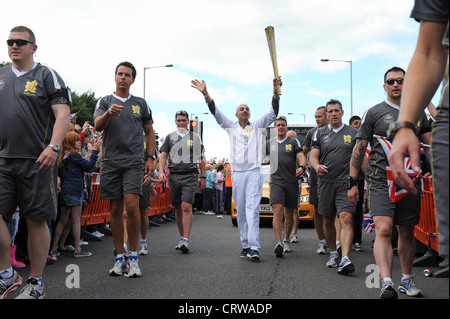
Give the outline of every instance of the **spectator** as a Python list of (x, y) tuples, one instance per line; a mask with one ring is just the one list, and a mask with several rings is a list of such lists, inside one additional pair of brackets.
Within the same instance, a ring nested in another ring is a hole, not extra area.
[(218, 214), (226, 214), (226, 212), (224, 212), (223, 195), (223, 189), (224, 179), (223, 175), (224, 167), (221, 163), (217, 166), (216, 175), (216, 179), (214, 183), (215, 195), (215, 199), (216, 203), (215, 208), (215, 213)]
[(59, 161), (59, 166), (63, 174), (60, 174), (61, 180), (61, 187), (60, 200), (61, 198), (59, 221), (56, 226), (53, 236), (53, 241), (51, 251), (52, 256), (58, 256), (57, 247), (64, 247), (64, 240), (61, 236), (70, 215), (74, 242), (74, 257), (87, 257), (92, 255), (90, 252), (82, 250), (80, 246), (81, 222), (82, 204), (84, 197), (84, 191), (85, 187), (84, 176), (85, 172), (91, 172), (96, 163), (101, 142), (94, 142), (92, 153), (89, 161), (83, 158), (80, 151), (81, 147), (80, 137), (78, 133), (74, 132), (67, 133), (62, 145)]
[(250, 108), (245, 104), (239, 105), (236, 111), (236, 116), (239, 120), (236, 123), (227, 118), (222, 112), (217, 109), (214, 102), (208, 94), (205, 81), (192, 80), (191, 85), (202, 93), (211, 112), (220, 126), (228, 132), (231, 142), (231, 161), (233, 173), (233, 196), (237, 211), (237, 220), (241, 243), (243, 249), (240, 255), (241, 258), (250, 258), (251, 261), (259, 262), (260, 258), (259, 251), (261, 247), (259, 240), (259, 204), (261, 199), (263, 182), (263, 177), (260, 170), (261, 166), (262, 154), (261, 136), (263, 131), (275, 120), (279, 110), (279, 97), (275, 87), (282, 84), (281, 77), (273, 79), (274, 94), (272, 100), (272, 106), (270, 111), (254, 122), (249, 122), (250, 114)]
[[(102, 132), (103, 144), (100, 192), (100, 198), (110, 201), (111, 223), (114, 245), (117, 253), (113, 268), (108, 272), (112, 276), (140, 277), (142, 274), (138, 261), (137, 247), (139, 242), (140, 224), (139, 200), (142, 193), (143, 172), (148, 175), (153, 169), (153, 165), (155, 149), (155, 135), (151, 110), (144, 99), (130, 95), (130, 88), (136, 77), (136, 70), (132, 63), (122, 62), (117, 65), (115, 72), (116, 89), (114, 93), (99, 100), (94, 115), (96, 132)], [(129, 259), (125, 261), (123, 248), (124, 232), (123, 213), (125, 208), (127, 215), (127, 230), (129, 241)], [(144, 165), (142, 158), (143, 151), (142, 134), (144, 130), (148, 154)]]
[[(198, 179), (199, 169), (200, 168), (201, 187), (204, 188), (206, 183), (204, 152), (202, 141), (198, 134), (188, 130), (189, 119), (187, 111), (178, 111), (175, 115), (175, 122), (177, 126), (177, 131), (173, 132), (166, 137), (161, 149), (160, 171), (163, 171), (164, 164), (168, 158), (170, 160), (168, 166), (170, 171), (168, 179), (170, 190), (170, 195), (171, 203), (175, 208), (177, 226), (178, 226), (180, 237), (179, 243), (175, 248), (185, 254), (189, 253), (189, 247), (190, 243), (189, 238), (193, 220), (192, 206), (195, 198), (195, 191)], [(163, 174), (160, 174), (160, 181), (165, 182), (167, 177)]]
[(214, 185), (215, 179), (214, 175), (212, 171), (212, 165), (210, 164), (206, 164), (206, 180), (205, 187), (203, 191), (203, 214), (207, 215), (211, 215), (213, 214), (212, 207), (212, 192)]
[[(397, 120), (402, 97), (403, 83), (405, 72), (402, 68), (394, 67), (386, 71), (384, 78), (384, 89), (387, 95), (386, 100), (369, 109), (363, 116), (357, 136), (357, 142), (355, 146), (350, 164), (350, 187), (348, 193), (349, 198), (355, 205), (359, 195), (357, 184), (358, 173), (362, 166), (369, 140), (371, 144), (371, 151), (366, 174), (369, 198), (369, 207), (375, 226), (374, 258), (380, 273), (382, 284), (380, 295), (381, 299), (398, 298), (392, 279), (392, 270), (394, 257), (391, 240), (393, 227), (397, 225), (398, 235), (398, 252), (401, 263), (402, 278), (399, 290), (406, 293), (410, 296), (419, 296), (423, 293), (416, 285), (412, 277), (412, 269), (415, 253), (414, 227), (419, 222), (420, 214), (420, 194), (410, 193), (400, 199), (389, 196), (386, 168), (386, 155), (383, 149), (384, 142), (373, 135), (386, 137), (389, 124)], [(421, 136), (426, 144), (429, 140), (429, 122), (424, 111), (414, 131)], [(420, 180), (416, 180), (416, 188), (420, 187)]]
[[(28, 232), (28, 248), (30, 259), (30, 275), (18, 298), (23, 299), (42, 299), (46, 296), (42, 278), (49, 250), (50, 236), (47, 221), (55, 218), (57, 209), (56, 204), (57, 184), (56, 163), (58, 156), (59, 147), (68, 129), (70, 108), (70, 92), (58, 74), (49, 68), (34, 62), (33, 56), (37, 49), (36, 40), (33, 32), (25, 26), (17, 26), (10, 31), (7, 42), (9, 56), (13, 63), (0, 68), (0, 83), (4, 83), (0, 92), (0, 171), (0, 205), (3, 217), (0, 222), (0, 298), (5, 297), (23, 283), (22, 279), (16, 271), (12, 269), (10, 262), (11, 239), (3, 218), (9, 221), (18, 204), (20, 210), (20, 218), (26, 220)], [(24, 98), (26, 94), (34, 95), (38, 98)], [(33, 134), (22, 134), (25, 132), (33, 132)], [(30, 117), (30, 109), (34, 111)], [(24, 196), (19, 194), (25, 194), (34, 196)]]

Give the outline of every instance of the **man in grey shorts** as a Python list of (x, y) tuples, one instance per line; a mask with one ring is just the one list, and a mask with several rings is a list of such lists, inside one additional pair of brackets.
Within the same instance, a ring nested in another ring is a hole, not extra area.
[[(314, 168), (310, 167), (309, 171), (310, 177), (309, 203), (314, 206), (314, 224), (319, 241), (319, 246), (317, 250), (316, 249), (317, 254), (326, 254), (326, 246), (327, 248), (325, 237), (323, 230), (323, 216), (319, 213), (318, 206), (317, 185), (318, 179), (317, 174)], [(307, 134), (304, 141), (303, 146), (303, 151), (306, 157), (310, 151), (312, 144), (312, 137), (315, 133), (317, 129), (324, 126), (328, 124), (328, 120), (325, 113), (325, 106), (321, 106), (316, 109), (315, 114), (315, 120), (317, 124), (317, 127), (310, 129)]]
[[(129, 277), (140, 277), (142, 273), (139, 267), (137, 252), (140, 230), (140, 219), (139, 200), (142, 193), (142, 184), (144, 180), (144, 174), (152, 174), (155, 149), (155, 134), (152, 126), (153, 122), (151, 111), (145, 100), (130, 94), (130, 88), (136, 77), (135, 67), (130, 62), (122, 62), (116, 68), (115, 75), (116, 89), (114, 93), (99, 100), (94, 114), (96, 131), (103, 132), (103, 152), (101, 169), (100, 198), (110, 201), (111, 226), (113, 235), (114, 245), (117, 253), (114, 266), (108, 273), (112, 276), (118, 276), (125, 275)], [(123, 245), (124, 235), (124, 224), (123, 220), (124, 206), (127, 214), (127, 230), (129, 241), (129, 258), (125, 262)], [(142, 154), (144, 149), (142, 138), (143, 132), (145, 133), (148, 155), (144, 165)]]
[[(393, 254), (391, 241), (392, 229), (396, 224), (399, 234), (398, 245), (398, 251), (401, 263), (402, 279), (398, 290), (410, 296), (419, 296), (423, 293), (416, 286), (412, 278), (412, 269), (415, 253), (414, 227), (419, 222), (420, 214), (420, 192), (408, 194), (398, 201), (393, 202), (390, 197), (386, 169), (386, 157), (381, 142), (374, 135), (386, 137), (390, 123), (395, 122), (398, 117), (400, 102), (402, 98), (403, 80), (406, 72), (397, 66), (386, 71), (384, 78), (384, 89), (387, 95), (387, 99), (369, 109), (363, 116), (357, 136), (357, 142), (354, 149), (350, 166), (350, 179), (351, 183), (348, 195), (350, 200), (355, 203), (362, 194), (358, 194), (357, 181), (358, 172), (361, 168), (367, 146), (370, 140), (371, 148), (368, 166), (366, 170), (366, 177), (368, 188), (369, 207), (375, 226), (374, 256), (382, 281), (382, 286), (379, 298), (398, 298), (394, 286), (392, 278)], [(422, 111), (422, 115), (414, 128), (415, 134), (420, 134), (424, 142), (428, 145), (430, 127), (426, 115)], [(415, 187), (419, 187), (420, 182), (418, 179)]]
[[(420, 22), (420, 29), (416, 50), (409, 66), (406, 78), (408, 79), (405, 88), (398, 120), (416, 123), (425, 106), (435, 93), (442, 79), (442, 93), (432, 133), (432, 165), (433, 187), (435, 199), (439, 244), (439, 255), (445, 256), (439, 266), (446, 269), (439, 271), (443, 274), (448, 271), (449, 263), (449, 133), (449, 67), (448, 63), (449, 37), (449, 1), (431, 0), (433, 1), (416, 1), (410, 16)], [(402, 163), (405, 155), (411, 155), (411, 162), (418, 148), (416, 135), (409, 128), (401, 128), (395, 136), (390, 161), (396, 181), (409, 190), (414, 191), (409, 177), (405, 175)], [(428, 79), (423, 79), (421, 68), (427, 69)], [(430, 53), (425, 56), (424, 52)]]
[(30, 275), (18, 298), (25, 299), (41, 299), (46, 297), (42, 277), (50, 247), (50, 235), (47, 221), (55, 219), (57, 210), (57, 163), (59, 148), (68, 129), (70, 109), (70, 92), (58, 74), (49, 68), (34, 62), (33, 56), (37, 49), (35, 34), (28, 28), (21, 25), (11, 30), (7, 41), (8, 52), (13, 64), (0, 68), (0, 204), (1, 210), (0, 225), (0, 299), (6, 298), (9, 293), (21, 286), (23, 280), (11, 266), (10, 257), (11, 237), (3, 219), (10, 221), (18, 205), (20, 209), (20, 217), (26, 220), (28, 235), (28, 252), (30, 260)]
[[(274, 251), (277, 257), (283, 257), (283, 252), (290, 252), (289, 236), (290, 236), (293, 224), (293, 217), (297, 209), (299, 188), (297, 178), (303, 174), (306, 170), (306, 159), (299, 143), (297, 139), (287, 136), (287, 121), (285, 117), (277, 117), (274, 123), (274, 128), (277, 136), (267, 141), (266, 148), (266, 152), (270, 157), (270, 171), (271, 175), (270, 184), (270, 199), (274, 214), (273, 221), (273, 227), (275, 238), (277, 242)], [(284, 241), (281, 240), (283, 223), (283, 215), (285, 220), (285, 228)], [(295, 167), (298, 162), (299, 168)]]
[(159, 164), (159, 170), (160, 182), (165, 183), (167, 178), (164, 173), (164, 169), (167, 159), (169, 158), (168, 166), (169, 170), (168, 183), (169, 181), (171, 203), (175, 208), (176, 216), (176, 220), (180, 235), (180, 239), (178, 244), (175, 248), (185, 254), (189, 252), (189, 238), (193, 220), (192, 207), (195, 198), (196, 186), (198, 182), (198, 170), (200, 167), (201, 181), (201, 188), (204, 189), (206, 185), (206, 177), (203, 145), (200, 137), (198, 134), (188, 130), (189, 119), (187, 111), (178, 111), (175, 116), (175, 122), (178, 130), (166, 136), (164, 143), (161, 148), (161, 152)]
[[(328, 267), (338, 267), (338, 273), (342, 274), (346, 274), (354, 272), (355, 268), (349, 257), (351, 247), (353, 238), (353, 215), (355, 211), (355, 205), (351, 203), (347, 197), (347, 178), (349, 175), (349, 163), (351, 156), (353, 147), (355, 143), (356, 129), (343, 123), (342, 118), (344, 112), (342, 108), (342, 104), (337, 100), (330, 100), (326, 105), (326, 113), (328, 118), (329, 124), (318, 129), (313, 137), (313, 142), (310, 157), (310, 164), (316, 171), (319, 178), (318, 191), (318, 195), (319, 199), (318, 204), (319, 212), (324, 218), (324, 233), (331, 252), (329, 260), (326, 265)], [(341, 228), (340, 237), (342, 252), (342, 260), (339, 262), (340, 257), (336, 247), (336, 230), (335, 226), (336, 214), (338, 215)]]

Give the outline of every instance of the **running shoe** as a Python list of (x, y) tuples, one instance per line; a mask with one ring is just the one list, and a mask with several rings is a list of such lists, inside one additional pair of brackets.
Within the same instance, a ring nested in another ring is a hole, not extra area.
[(339, 274), (348, 275), (346, 274), (353, 273), (355, 270), (355, 268), (353, 264), (350, 259), (346, 258), (342, 258), (342, 259), (338, 268), (338, 270), (337, 270)]
[(291, 252), (291, 247), (289, 242), (288, 241), (284, 241), (283, 244), (283, 251), (289, 253)]
[(121, 276), (128, 272), (127, 263), (124, 258), (119, 258), (121, 259), (115, 259), (115, 262), (113, 268), (109, 270), (109, 275), (112, 276)]
[(326, 267), (331, 268), (335, 268), (339, 266), (339, 263), (340, 257), (338, 253), (332, 253), (327, 263), (326, 262)]
[(326, 245), (326, 243), (324, 242), (319, 242), (319, 247), (316, 252), (318, 254), (327, 254)]
[(86, 257), (92, 256), (92, 253), (87, 251), (81, 250), (79, 251), (81, 252), (76, 252), (75, 250), (73, 254), (75, 258)]
[(31, 278), (27, 280), (27, 284), (21, 289), (20, 294), (15, 298), (18, 299), (44, 299), (46, 298), (45, 289), (43, 285), (38, 285), (38, 284), (36, 280), (37, 279)]
[(276, 255), (276, 257), (280, 258), (283, 257), (283, 245), (281, 243), (277, 243), (277, 244), (274, 251)]
[(0, 276), (0, 299), (6, 299), (8, 294), (12, 292), (21, 286), (23, 282), (22, 278), (14, 269), (13, 274), (10, 278), (1, 278)]
[(382, 281), (382, 286), (380, 294), (380, 299), (397, 299), (398, 297), (398, 295), (394, 287), (393, 288), (393, 283), (389, 281), (385, 282), (384, 280), (380, 280)]
[(412, 277), (411, 278), (404, 280), (403, 279), (398, 287), (398, 290), (403, 293), (404, 293), (408, 296), (417, 297), (422, 297), (422, 292), (416, 285)]
[(138, 258), (131, 257), (127, 260), (128, 272), (124, 275), (127, 277), (140, 277), (142, 274), (141, 270), (140, 270), (138, 262)]
[(148, 253), (148, 247), (147, 242), (145, 242), (141, 241), (139, 244), (138, 253), (138, 255), (147, 255)]
[(249, 251), (247, 255), (247, 256), (251, 261), (255, 262), (259, 262), (260, 260), (260, 258), (259, 251), (255, 250), (249, 249)]
[(290, 240), (291, 243), (298, 243), (298, 238), (297, 234), (292, 234)]
[(240, 256), (240, 258), (249, 258), (247, 257), (249, 250), (249, 248), (245, 248), (241, 251)]

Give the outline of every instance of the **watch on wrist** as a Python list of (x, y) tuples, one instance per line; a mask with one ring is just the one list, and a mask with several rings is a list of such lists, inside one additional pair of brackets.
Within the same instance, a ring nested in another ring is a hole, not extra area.
[(206, 179), (206, 176), (202, 176), (199, 178), (203, 179)]
[(57, 145), (53, 144), (49, 144), (48, 147), (50, 147), (53, 151), (58, 152), (60, 149), (61, 148)]
[(358, 184), (357, 178), (355, 177), (349, 176), (347, 180), (347, 187), (349, 191), (353, 186), (357, 186)]
[(299, 165), (299, 168), (302, 168), (303, 172), (307, 171), (306, 170), (305, 166), (303, 165)]
[(394, 138), (399, 129), (404, 127), (412, 129), (414, 132), (415, 130), (415, 126), (413, 123), (406, 121), (398, 121), (394, 122), (391, 122), (387, 131), (387, 137), (392, 141)]
[(155, 160), (155, 155), (147, 155), (147, 159), (151, 158), (151, 159)]

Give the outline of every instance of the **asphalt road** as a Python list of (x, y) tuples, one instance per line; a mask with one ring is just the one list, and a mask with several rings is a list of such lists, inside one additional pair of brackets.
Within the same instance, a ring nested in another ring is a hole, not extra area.
[[(282, 258), (276, 258), (273, 252), (275, 245), (273, 231), (270, 226), (263, 226), (260, 231), (261, 243), (261, 262), (257, 263), (239, 258), (240, 250), (238, 228), (231, 225), (230, 216), (219, 219), (214, 216), (195, 215), (191, 238), (190, 254), (184, 254), (174, 249), (178, 241), (178, 232), (175, 222), (168, 223), (159, 227), (153, 227), (148, 231), (149, 255), (140, 257), (140, 267), (143, 273), (141, 278), (111, 277), (107, 273), (114, 263), (112, 237), (107, 236), (101, 241), (92, 241), (85, 247), (94, 255), (84, 258), (75, 258), (69, 254), (62, 254), (55, 263), (46, 267), (44, 277), (48, 299), (147, 299), (176, 300), (177, 305), (202, 300), (239, 300), (246, 299), (272, 301), (287, 299), (291, 301), (302, 299), (314, 300), (323, 299), (378, 299), (379, 287), (371, 288), (370, 285), (377, 285), (374, 280), (374, 262), (372, 248), (373, 234), (363, 234), (362, 252), (353, 252), (350, 256), (356, 267), (355, 273), (347, 276), (337, 274), (337, 270), (324, 267), (329, 255), (316, 255), (317, 239), (314, 228), (299, 228), (299, 243), (292, 244), (293, 252)], [(424, 267), (414, 267), (416, 283), (424, 292), (424, 299), (449, 299), (449, 278), (424, 277), (423, 272)], [(400, 269), (399, 258), (395, 257), (393, 280), (396, 285), (400, 280)], [(29, 273), (29, 267), (17, 270), (26, 279)], [(399, 299), (413, 299), (400, 293)], [(18, 292), (14, 292), (8, 298), (14, 297)]]

